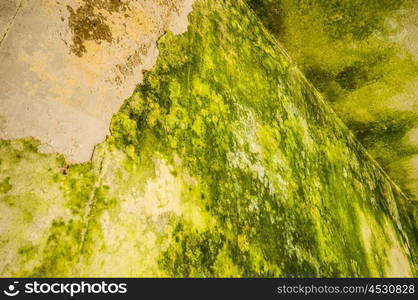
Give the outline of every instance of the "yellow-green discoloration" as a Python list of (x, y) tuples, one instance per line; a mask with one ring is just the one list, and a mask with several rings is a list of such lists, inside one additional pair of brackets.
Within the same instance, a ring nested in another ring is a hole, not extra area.
[(416, 140), (408, 140), (408, 136), (417, 129), (418, 57), (418, 20), (418, 2), (413, 0), (283, 0), (245, 0), (257, 14), (260, 19), (284, 46), (310, 81), (317, 87), (360, 141), (410, 198), (418, 200), (418, 149)]
[(153, 276), (205, 277), (209, 276), (292, 277), (328, 276), (417, 276), (417, 235), (416, 210), (370, 157), (292, 64), (275, 41), (243, 2), (202, 0), (195, 3), (188, 32), (179, 36), (168, 33), (159, 41), (160, 55), (156, 67), (145, 75), (144, 81), (112, 120), (111, 135), (106, 142), (97, 147), (90, 163), (67, 167), (61, 156), (39, 154), (33, 141), (27, 140), (1, 142), (1, 180), (11, 184), (1, 196), (1, 275), (6, 276)]

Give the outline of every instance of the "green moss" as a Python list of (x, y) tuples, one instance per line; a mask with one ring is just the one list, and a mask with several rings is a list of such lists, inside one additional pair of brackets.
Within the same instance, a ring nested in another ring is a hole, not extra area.
[[(158, 149), (170, 156), (173, 150), (182, 153), (182, 158), (190, 173), (198, 176), (207, 187), (209, 194), (202, 200), (205, 208), (221, 224), (212, 229), (211, 236), (218, 232), (218, 239), (224, 242), (215, 249), (228, 249), (229, 253), (224, 259), (233, 263), (241, 276), (362, 276), (370, 276), (374, 274), (369, 268), (366, 252), (359, 236), (360, 224), (352, 221), (357, 218), (353, 205), (372, 191), (368, 186), (362, 195), (356, 191), (365, 189), (364, 183), (355, 182), (347, 183), (347, 177), (359, 172), (374, 172), (373, 167), (363, 170), (349, 160), (367, 159), (358, 146), (348, 159), (347, 153), (354, 150), (341, 145), (342, 140), (350, 145), (355, 145), (344, 128), (334, 127), (332, 113), (325, 108), (326, 113), (311, 107), (318, 101), (316, 95), (305, 91), (311, 88), (282, 78), (289, 71), (279, 54), (269, 49), (276, 44), (272, 39), (253, 36), (241, 28), (250, 27), (257, 36), (256, 20), (239, 5), (227, 5), (225, 10), (209, 1), (199, 5), (193, 17), (205, 26), (191, 27), (185, 35), (179, 38), (168, 34), (160, 42), (161, 55), (155, 70), (146, 74), (144, 85), (140, 86), (135, 95), (150, 108), (153, 101), (157, 103), (154, 107), (163, 107), (165, 117), (157, 118), (156, 125), (149, 127), (143, 122), (153, 110), (142, 109), (139, 113), (123, 110), (132, 120), (136, 120), (141, 133), (157, 137), (162, 144)], [(160, 264), (174, 276), (213, 276), (213, 267), (205, 266), (206, 273), (201, 270), (202, 264), (188, 263), (186, 268), (183, 259), (195, 261), (191, 258), (183, 257), (181, 253), (196, 253), (195, 260), (200, 261), (199, 250), (206, 243), (203, 239), (197, 244), (190, 244), (188, 237), (194, 235), (193, 241), (199, 240), (192, 230), (184, 229), (182, 233), (176, 233), (176, 241), (163, 256)], [(253, 263), (252, 252), (238, 249), (261, 249), (262, 256), (257, 256), (258, 264)], [(281, 96), (282, 102), (273, 101), (272, 88)], [(378, 194), (379, 203), (384, 207), (387, 195)], [(256, 54), (246, 42), (255, 43), (259, 46)], [(221, 26), (211, 18), (225, 18)], [(188, 51), (192, 46), (203, 50), (192, 52)], [(266, 272), (260, 271), (260, 259), (265, 267)], [(224, 226), (234, 235), (225, 235)], [(317, 141), (327, 141), (323, 148)], [(328, 216), (326, 223), (318, 219)], [(142, 146), (140, 141), (135, 147), (139, 150)], [(256, 127), (266, 125), (261, 132)], [(338, 140), (332, 150), (329, 145)], [(213, 66), (214, 56), (219, 64)], [(315, 188), (317, 179), (322, 182)], [(124, 109), (130, 109), (128, 101)], [(301, 123), (301, 118), (310, 121)], [(212, 260), (214, 266), (220, 263)], [(264, 153), (264, 160), (259, 156)]]
[(52, 224), (49, 230), (49, 235), (44, 248), (43, 252), (39, 255), (42, 259), (39, 265), (25, 276), (38, 277), (44, 276), (53, 277), (61, 277), (70, 276), (80, 259), (80, 251), (82, 227), (80, 222), (72, 221), (66, 222), (61, 219), (55, 219)]
[(0, 193), (5, 193), (9, 192), (12, 188), (12, 185), (10, 183), (10, 177), (7, 177), (1, 181), (0, 184)]
[(19, 248), (18, 253), (21, 257), (22, 259), (22, 263), (27, 263), (37, 258), (38, 252), (38, 248), (31, 243), (29, 241), (28, 243)]
[(411, 198), (414, 198), (413, 193), (409, 190), (408, 185), (409, 181), (405, 180), (405, 168), (398, 164), (408, 158), (414, 157), (418, 152), (417, 146), (409, 144), (404, 138), (411, 130), (417, 126), (417, 117), (415, 113), (409, 112), (399, 112), (395, 114), (391, 113), (381, 114), (373, 121), (366, 122), (352, 121), (348, 124), (356, 133), (361, 143), (368, 145), (371, 150), (371, 153), (380, 164)]
[[(418, 198), (408, 187), (414, 184), (415, 179), (411, 171), (415, 166), (404, 162), (418, 154), (416, 147), (399, 141), (401, 137), (393, 139), (392, 120), (405, 121), (405, 115), (401, 110), (405, 110), (406, 87), (417, 80), (418, 72), (416, 57), (400, 37), (409, 25), (408, 17), (413, 17), (417, 8), (413, 1), (407, 0), (398, 1), (388, 0), (377, 1), (279, 0), (260, 1), (256, 0), (245, 0), (261, 20), (284, 46), (310, 81), (321, 91), (340, 116), (373, 156), (411, 198)], [(410, 110), (408, 123), (416, 119), (416, 112), (411, 108), (406, 108)], [(364, 128), (368, 128), (368, 137), (364, 138)], [(410, 130), (402, 130), (403, 139)], [(393, 150), (399, 147), (399, 151)]]
[[(0, 195), (0, 205), (14, 220), (1, 219), (1, 225), (13, 231), (14, 241), (10, 235), (1, 235), (0, 254), (8, 253), (5, 274), (35, 276), (77, 276), (274, 277), (331, 277), (416, 276), (418, 251), (416, 207), (408, 201), (290, 61), (281, 47), (243, 2), (200, 0), (195, 3), (187, 33), (177, 36), (167, 32), (159, 41), (160, 54), (156, 66), (144, 75), (144, 81), (113, 118), (109, 140), (96, 147), (91, 163), (67, 166), (61, 156), (41, 154), (23, 147), (23, 140), (0, 144), (2, 176), (9, 177), (14, 186), (7, 195)], [(31, 217), (25, 219), (25, 211), (31, 211)], [(15, 155), (22, 157), (16, 164)], [(33, 234), (29, 244), (27, 236)]]
[(171, 277), (214, 277), (217, 275), (214, 269), (215, 262), (222, 246), (222, 237), (217, 234), (213, 234), (209, 231), (201, 232), (197, 232), (192, 229), (187, 230), (185, 235), (184, 225), (181, 223), (177, 225), (174, 231), (174, 239), (175, 241), (171, 247), (163, 253), (160, 259), (160, 263), (163, 268), (169, 270)]
[(94, 191), (94, 186), (97, 180), (96, 176), (93, 172), (91, 164), (85, 164), (81, 165), (76, 165), (72, 166), (68, 169), (67, 174), (65, 178), (61, 178), (62, 183), (61, 188), (69, 200), (67, 204), (74, 214), (83, 214), (84, 210), (90, 200), (91, 196)]

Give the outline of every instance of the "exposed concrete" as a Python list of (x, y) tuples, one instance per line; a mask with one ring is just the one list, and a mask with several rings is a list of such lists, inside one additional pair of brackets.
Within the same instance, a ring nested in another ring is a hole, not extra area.
[(77, 163), (89, 160), (95, 145), (103, 141), (108, 133), (111, 116), (117, 112), (124, 100), (131, 95), (136, 85), (142, 81), (142, 72), (155, 64), (158, 53), (156, 43), (159, 37), (168, 29), (179, 35), (187, 29), (187, 17), (192, 8), (193, 0), (139, 0), (135, 1), (119, 0), (2, 0), (0, 6), (0, 91), (0, 139), (13, 139), (31, 136), (39, 139), (42, 143), (41, 150), (48, 153), (53, 152), (63, 153), (70, 162)]

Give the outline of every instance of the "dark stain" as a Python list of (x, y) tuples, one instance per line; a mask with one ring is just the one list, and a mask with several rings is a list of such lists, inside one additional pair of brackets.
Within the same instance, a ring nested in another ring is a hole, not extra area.
[(263, 0), (246, 0), (247, 3), (259, 18), (262, 23), (276, 36), (280, 36), (284, 30), (284, 25), (283, 21), (285, 17), (284, 12), (281, 1)]
[(337, 83), (344, 89), (351, 91), (358, 89), (365, 85), (371, 80), (370, 76), (365, 67), (359, 64), (354, 64), (354, 65), (346, 67), (339, 73), (337, 74), (336, 79)]
[(115, 77), (115, 81), (119, 86), (122, 82), (122, 76), (124, 80), (128, 76), (134, 75), (133, 74), (133, 69), (138, 65), (142, 63), (141, 55), (146, 55), (147, 53), (146, 47), (142, 47), (138, 50), (137, 50), (127, 58), (127, 62), (123, 64), (117, 64), (116, 67), (118, 70), (120, 74)]
[(70, 14), (69, 21), (69, 26), (73, 34), (71, 48), (71, 52), (80, 57), (86, 52), (86, 48), (84, 42), (89, 40), (94, 41), (99, 44), (103, 41), (112, 42), (112, 34), (110, 28), (106, 23), (105, 17), (100, 13), (95, 13), (95, 9), (104, 9), (111, 13), (122, 11), (126, 11), (127, 7), (127, 4), (120, 0), (84, 0), (84, 4), (75, 10), (71, 6), (67, 5), (67, 8)]
[(148, 49), (147, 45), (142, 45), (133, 53), (127, 57), (127, 62), (123, 64), (118, 64), (115, 66), (119, 72), (119, 73), (114, 79), (114, 81), (117, 85), (121, 85), (128, 75), (129, 76), (130, 76), (134, 74), (133, 69), (138, 65), (142, 63), (142, 57), (143, 55), (147, 55), (148, 51)]
[(70, 166), (68, 165), (66, 165), (60, 168), (60, 170), (61, 174), (66, 175), (68, 175), (68, 173)]

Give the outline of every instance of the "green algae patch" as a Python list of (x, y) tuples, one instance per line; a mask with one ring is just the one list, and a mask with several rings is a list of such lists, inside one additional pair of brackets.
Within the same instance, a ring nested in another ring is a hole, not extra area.
[(408, 29), (416, 27), (416, 13), (418, 9), (415, 1), (408, 0), (350, 1), (326, 0), (245, 0), (267, 28), (283, 45), (307, 77), (322, 94), (370, 153), (411, 199), (417, 199), (415, 167), (413, 163), (404, 163), (418, 155), (418, 148), (406, 138), (411, 129), (417, 126), (416, 105), (407, 98), (416, 98), (416, 83), (418, 79), (418, 63), (414, 43), (413, 30)]
[(7, 177), (1, 181), (0, 184), (0, 193), (5, 193), (9, 192), (12, 188), (12, 185), (10, 183), (10, 177)]
[(135, 277), (158, 276), (183, 277), (319, 277), (416, 276), (418, 251), (416, 210), (364, 149), (292, 63), (280, 46), (243, 2), (201, 0), (195, 3), (188, 31), (178, 37), (168, 32), (159, 41), (160, 54), (156, 66), (144, 75), (144, 81), (112, 119), (108, 141), (97, 145), (91, 163), (67, 166), (61, 156), (38, 153), (36, 144), (21, 140), (0, 142), (1, 182), (7, 182), (7, 193), (0, 193), (0, 204), (2, 209), (0, 253), (4, 259), (0, 266), (3, 276), (74, 276), (103, 277), (120, 276)]

